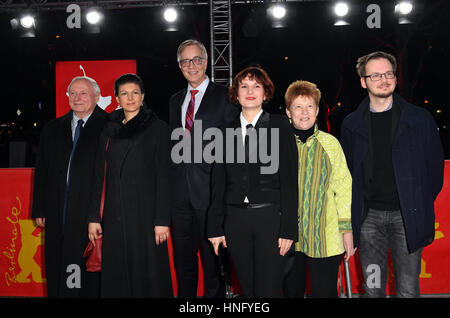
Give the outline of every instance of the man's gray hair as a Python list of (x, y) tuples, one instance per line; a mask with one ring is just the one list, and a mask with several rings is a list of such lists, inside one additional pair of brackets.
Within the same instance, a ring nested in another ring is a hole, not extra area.
[(184, 49), (189, 46), (193, 45), (197, 45), (200, 49), (202, 53), (202, 56), (200, 56), (206, 60), (208, 59), (208, 55), (205, 47), (201, 42), (194, 39), (189, 39), (187, 40), (186, 40), (179, 45), (177, 52), (177, 62), (179, 63), (181, 60), (181, 54)]
[(96, 81), (93, 79), (89, 77), (85, 76), (76, 76), (78, 77), (74, 77), (70, 83), (67, 88), (67, 95), (69, 95), (70, 88), (73, 83), (78, 80), (85, 79), (83, 80), (88, 80), (92, 85), (94, 92), (96, 95), (100, 94), (100, 88)]

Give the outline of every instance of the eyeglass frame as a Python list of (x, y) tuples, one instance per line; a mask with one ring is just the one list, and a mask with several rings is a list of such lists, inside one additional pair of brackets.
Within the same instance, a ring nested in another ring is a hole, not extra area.
[[(194, 58), (190, 59), (184, 59), (179, 61), (179, 63), (181, 67), (189, 67), (192, 61), (193, 64), (198, 66), (203, 65), (203, 61), (206, 59), (203, 57), (195, 56)], [(197, 60), (195, 59), (199, 60), (199, 64), (198, 64), (193, 60)], [(183, 63), (188, 63), (185, 65), (183, 65)]]
[[(396, 72), (392, 71), (388, 71), (384, 73), (373, 73), (369, 75), (363, 76), (361, 77), (366, 78), (370, 78), (371, 81), (378, 81), (382, 80), (383, 75), (387, 81), (387, 79), (392, 79), (396, 77)], [(375, 75), (379, 75), (381, 77), (378, 79), (374, 79), (371, 77)], [(387, 73), (392, 73), (393, 76), (392, 77), (388, 77)]]

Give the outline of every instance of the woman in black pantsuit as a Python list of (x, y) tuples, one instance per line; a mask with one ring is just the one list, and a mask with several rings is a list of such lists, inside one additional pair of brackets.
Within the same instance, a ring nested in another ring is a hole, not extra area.
[[(262, 105), (271, 99), (274, 89), (272, 82), (264, 70), (258, 67), (249, 67), (237, 74), (230, 89), (230, 101), (241, 104), (242, 110), (241, 115), (231, 124), (223, 129), (224, 136), (234, 130), (235, 136), (232, 143), (226, 143), (224, 151), (224, 163), (214, 163), (212, 180), (212, 203), (208, 211), (208, 235), (217, 255), (220, 244), (228, 248), (244, 297), (282, 297), (282, 282), (286, 264), (285, 256), (298, 236), (297, 208), (296, 150), (288, 119), (284, 116), (269, 114), (262, 110)], [(270, 160), (266, 160), (262, 154), (267, 154)], [(229, 159), (231, 151), (234, 157)]]

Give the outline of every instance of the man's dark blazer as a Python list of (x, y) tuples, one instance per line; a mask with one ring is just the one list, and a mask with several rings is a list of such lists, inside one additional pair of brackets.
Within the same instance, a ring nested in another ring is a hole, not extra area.
[[(267, 133), (267, 144), (271, 154), (271, 129), (276, 128), (279, 132), (279, 140), (277, 140), (279, 152), (279, 164), (278, 171), (273, 174), (262, 174), (260, 168), (270, 164), (262, 164), (259, 157), (256, 163), (239, 163), (237, 159), (238, 147), (243, 147), (241, 136), (233, 143), (235, 160), (231, 163), (215, 163), (213, 168), (212, 187), (212, 203), (208, 211), (208, 222), (207, 229), (208, 237), (216, 237), (225, 235), (223, 227), (226, 210), (226, 205), (242, 205), (246, 196), (251, 204), (272, 203), (279, 206), (279, 210), (281, 221), (279, 232), (279, 238), (291, 239), (295, 242), (298, 241), (298, 170), (297, 166), (298, 156), (295, 139), (291, 126), (286, 116), (263, 112), (257, 122), (255, 128), (258, 132), (258, 148), (263, 133)], [(242, 127), (239, 116), (229, 127), (234, 129)], [(250, 145), (250, 153), (259, 149)], [(230, 150), (225, 149), (225, 156)], [(265, 132), (259, 128), (266, 128)]]
[[(195, 163), (186, 163), (174, 164), (172, 171), (174, 194), (174, 202), (175, 207), (182, 196), (176, 195), (187, 191), (184, 187), (185, 183), (177, 182), (180, 178), (186, 177), (191, 204), (195, 209), (204, 210), (208, 208), (210, 201), (210, 186), (211, 164), (203, 162), (201, 163)], [(239, 109), (228, 101), (228, 91), (226, 87), (220, 86), (210, 81), (197, 112), (195, 115), (195, 120), (202, 120), (202, 136), (204, 130), (213, 127), (219, 127), (226, 123), (232, 122), (239, 115)], [(181, 117), (181, 109), (187, 93), (186, 88), (172, 95), (169, 105), (170, 107), (169, 114), (170, 126), (172, 131), (177, 128), (182, 128)], [(191, 129), (190, 137), (194, 136), (197, 128), (195, 123)], [(203, 141), (201, 150), (203, 150), (208, 141)], [(190, 149), (194, 149), (193, 141)]]
[[(48, 296), (53, 297), (75, 297), (83, 295), (83, 277), (85, 260), (81, 257), (88, 242), (87, 225), (87, 211), (92, 190), (92, 183), (99, 137), (107, 118), (107, 113), (97, 106), (83, 127), (71, 165), (70, 183), (65, 225), (63, 231), (62, 218), (65, 196), (68, 165), (73, 143), (72, 138), (71, 122), (73, 115), (72, 111), (47, 123), (41, 134), (34, 178), (34, 190), (32, 210), (32, 218), (45, 217), (45, 262)], [(81, 268), (81, 288), (67, 288), (66, 280), (70, 273), (66, 273), (67, 265), (76, 264)]]

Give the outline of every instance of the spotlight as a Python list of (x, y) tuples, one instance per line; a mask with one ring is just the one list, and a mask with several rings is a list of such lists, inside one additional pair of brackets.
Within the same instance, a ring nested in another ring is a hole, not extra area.
[(343, 17), (347, 15), (349, 11), (349, 8), (347, 3), (341, 2), (339, 2), (335, 4), (334, 10), (335, 14), (339, 17)]
[(165, 24), (164, 30), (169, 32), (178, 31), (177, 18), (178, 20), (178, 13), (176, 9), (172, 7), (168, 7), (164, 9), (163, 16), (166, 23)]
[(411, 1), (400, 1), (396, 4), (395, 8), (395, 12), (399, 15), (399, 24), (408, 24), (413, 23), (413, 18), (411, 17), (413, 9), (413, 5)]
[(178, 14), (176, 10), (174, 8), (170, 7), (165, 9), (163, 15), (166, 22), (172, 23), (176, 21), (178, 16)]
[(287, 26), (286, 19), (287, 11), (284, 5), (282, 4), (276, 4), (272, 6), (271, 6), (267, 9), (267, 13), (272, 19), (272, 27), (275, 28), (283, 28)]
[(100, 26), (102, 23), (104, 16), (100, 8), (96, 7), (92, 7), (90, 8), (89, 8), (85, 16), (88, 23), (86, 28), (85, 29), (87, 33), (94, 34), (99, 34), (101, 31)]
[(34, 16), (28, 13), (23, 15), (19, 18), (13, 18), (10, 20), (10, 24), (13, 31), (18, 37), (31, 38), (35, 37), (35, 28), (36, 28)]
[(407, 15), (411, 13), (413, 9), (413, 6), (411, 2), (409, 1), (400, 1), (396, 6), (396, 8), (400, 14), (405, 15)]
[(334, 13), (337, 18), (335, 19), (334, 26), (343, 26), (348, 25), (350, 24), (347, 19), (348, 19), (348, 15), (350, 10), (349, 5), (345, 2), (336, 2), (334, 6)]
[(25, 15), (20, 18), (20, 23), (22, 27), (29, 29), (33, 27), (34, 27), (35, 23), (34, 17), (30, 15)]
[(99, 23), (100, 23), (103, 18), (103, 14), (101, 12), (98, 8), (90, 8), (86, 14), (86, 19), (90, 24), (95, 25)]
[(285, 17), (286, 13), (286, 9), (283, 5), (277, 4), (275, 5), (269, 9), (271, 12), (272, 16), (276, 19), (282, 19)]

